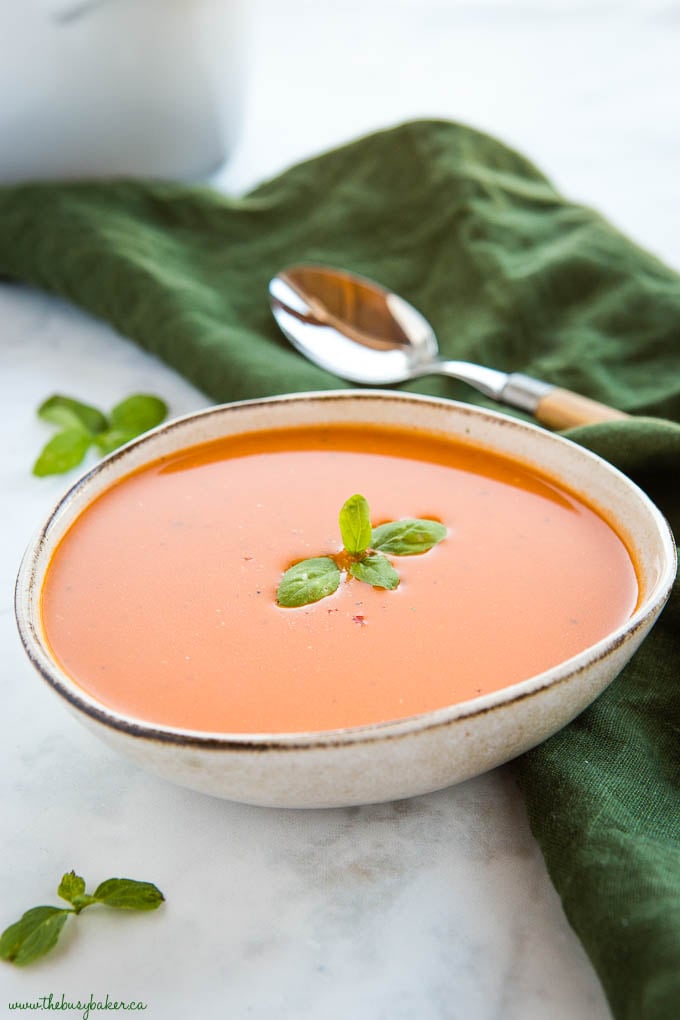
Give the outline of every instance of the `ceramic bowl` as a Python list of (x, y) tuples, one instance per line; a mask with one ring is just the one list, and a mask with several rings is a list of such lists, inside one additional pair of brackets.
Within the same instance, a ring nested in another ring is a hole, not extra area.
[[(21, 639), (35, 668), (78, 718), (107, 743), (148, 770), (177, 783), (216, 796), (260, 805), (302, 807), (343, 806), (402, 798), (438, 789), (491, 769), (538, 744), (573, 719), (617, 676), (649, 631), (667, 599), (676, 571), (675, 545), (664, 517), (638, 487), (605, 461), (565, 439), (505, 415), (454, 402), (390, 392), (346, 391), (277, 397), (216, 407), (166, 423), (112, 454), (78, 480), (59, 503), (25, 554), (17, 581), (16, 612)], [(152, 724), (115, 712), (88, 695), (59, 668), (52, 656), (41, 624), (40, 595), (46, 569), (57, 543), (78, 515), (98, 494), (131, 471), (166, 454), (228, 434), (296, 425), (345, 422), (413, 426), (447, 434), (528, 463), (599, 508), (627, 543), (639, 568), (641, 591), (640, 606), (626, 623), (578, 655), (544, 672), (496, 692), (469, 701), (397, 721), (324, 732), (261, 734), (206, 733)]]

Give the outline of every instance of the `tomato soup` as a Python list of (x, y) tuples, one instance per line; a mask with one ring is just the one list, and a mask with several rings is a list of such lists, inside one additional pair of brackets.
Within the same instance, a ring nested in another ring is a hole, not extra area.
[[(165, 457), (124, 478), (93, 501), (73, 524), (53, 554), (42, 591), (42, 621), (55, 658), (76, 683), (105, 706), (152, 723), (212, 732), (271, 733), (327, 730), (398, 719), (474, 698), (535, 675), (593, 644), (631, 616), (639, 596), (636, 572), (625, 544), (609, 524), (582, 500), (520, 463), (435, 434), (397, 428), (338, 424), (325, 427), (297, 427), (227, 437)], [(352, 493), (362, 493), (370, 504), (372, 526), (406, 517), (434, 518), (446, 524), (448, 536), (427, 553), (391, 559), (400, 574), (399, 587), (389, 592), (345, 576), (335, 594), (299, 608), (281, 608), (275, 599), (282, 573), (295, 561), (340, 551), (339, 509)]]

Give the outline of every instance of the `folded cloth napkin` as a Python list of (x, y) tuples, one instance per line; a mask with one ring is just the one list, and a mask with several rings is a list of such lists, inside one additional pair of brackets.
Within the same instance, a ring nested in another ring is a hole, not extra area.
[[(282, 266), (306, 260), (332, 264), (372, 276), (413, 302), (433, 323), (445, 355), (536, 375), (636, 414), (635, 418), (572, 430), (571, 436), (615, 463), (644, 486), (680, 532), (680, 424), (680, 358), (680, 277), (593, 212), (565, 200), (530, 162), (486, 135), (456, 124), (424, 120), (380, 132), (293, 168), (242, 198), (230, 199), (206, 190), (165, 183), (122, 181), (22, 185), (0, 190), (0, 273), (67, 297), (157, 354), (217, 401), (346, 385), (293, 352), (279, 333), (268, 312), (267, 281)], [(618, 1020), (678, 1020), (680, 1013), (680, 592), (678, 586), (652, 634), (619, 679), (573, 724), (514, 764), (532, 826), (567, 914), (599, 974)], [(484, 402), (460, 383), (435, 377), (409, 384), (405, 389)]]

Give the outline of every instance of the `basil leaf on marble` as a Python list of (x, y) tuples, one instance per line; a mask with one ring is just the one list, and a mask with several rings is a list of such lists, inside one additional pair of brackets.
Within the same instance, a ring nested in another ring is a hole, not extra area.
[(94, 902), (103, 903), (112, 908), (145, 911), (157, 909), (164, 900), (164, 896), (154, 884), (123, 878), (112, 878), (103, 882), (96, 888), (92, 898)]
[(95, 898), (85, 893), (86, 886), (84, 879), (71, 871), (63, 876), (57, 891), (58, 895), (63, 899), (71, 903), (76, 914), (80, 913), (84, 908), (95, 902)]
[(20, 966), (26, 965), (50, 951), (56, 944), (71, 909), (48, 906), (38, 906), (25, 912), (19, 921), (7, 928), (0, 938), (0, 958)]
[(134, 394), (114, 406), (110, 413), (110, 424), (112, 429), (122, 433), (128, 433), (135, 436), (147, 431), (161, 423), (166, 417), (168, 410), (166, 403), (156, 396), (147, 394)]
[(73, 903), (75, 897), (79, 897), (85, 894), (86, 884), (84, 879), (76, 874), (74, 870), (63, 875), (56, 893), (68, 902)]
[(106, 431), (99, 434), (94, 437), (94, 442), (101, 453), (105, 455), (111, 452), (137, 437), (138, 433), (134, 431), (127, 431), (116, 429), (107, 429)]
[(46, 444), (33, 467), (33, 473), (39, 477), (66, 472), (79, 465), (90, 447), (94, 445), (103, 454), (107, 454), (159, 424), (165, 419), (168, 409), (166, 403), (158, 397), (148, 394), (134, 394), (115, 405), (108, 417), (98, 409), (75, 399), (57, 394), (44, 401), (36, 412), (41, 419), (60, 426), (61, 430)]
[(33, 467), (33, 474), (38, 477), (64, 473), (79, 465), (83, 460), (92, 440), (91, 434), (81, 426), (75, 426), (65, 429), (55, 435), (46, 443)]
[(87, 432), (95, 434), (103, 431), (109, 426), (106, 416), (96, 408), (69, 397), (57, 394), (44, 401), (39, 408), (37, 414), (43, 420), (67, 428), (81, 425)]
[(87, 907), (100, 904), (117, 909), (148, 911), (157, 909), (164, 901), (163, 893), (153, 884), (124, 878), (112, 878), (101, 883), (92, 895), (87, 894), (85, 880), (73, 871), (63, 875), (57, 891), (60, 897), (70, 903), (72, 907), (39, 906), (26, 911), (18, 921), (6, 929), (0, 937), (0, 959), (22, 966), (31, 963), (51, 950), (56, 944), (62, 929), (69, 915), (76, 916)]

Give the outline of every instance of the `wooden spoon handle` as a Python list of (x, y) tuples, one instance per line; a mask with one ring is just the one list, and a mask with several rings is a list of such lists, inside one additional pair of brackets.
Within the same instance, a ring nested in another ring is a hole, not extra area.
[(623, 412), (565, 389), (555, 387), (538, 401), (534, 414), (540, 423), (554, 430), (560, 430), (600, 422), (628, 418), (629, 416)]

